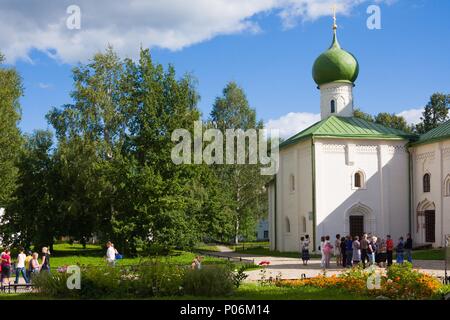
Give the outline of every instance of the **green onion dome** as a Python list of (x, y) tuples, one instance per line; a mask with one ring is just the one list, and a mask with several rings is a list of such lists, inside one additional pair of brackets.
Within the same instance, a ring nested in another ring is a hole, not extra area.
[(358, 77), (359, 71), (359, 65), (357, 59), (350, 53), (341, 48), (337, 39), (336, 28), (334, 28), (334, 35), (332, 44), (329, 49), (320, 55), (315, 61), (312, 72), (314, 81), (320, 86), (327, 83), (336, 82), (345, 82), (354, 83)]

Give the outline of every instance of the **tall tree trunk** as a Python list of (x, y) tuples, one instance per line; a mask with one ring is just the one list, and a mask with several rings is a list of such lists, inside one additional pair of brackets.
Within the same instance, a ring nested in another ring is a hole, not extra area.
[(237, 245), (239, 242), (239, 219), (237, 216), (235, 226), (235, 239), (234, 243)]

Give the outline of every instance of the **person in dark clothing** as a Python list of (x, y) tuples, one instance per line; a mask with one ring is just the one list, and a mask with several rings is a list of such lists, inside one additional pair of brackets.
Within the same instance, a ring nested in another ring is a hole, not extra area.
[(408, 234), (407, 237), (407, 239), (404, 246), (404, 256), (410, 264), (411, 262), (412, 264), (412, 254), (413, 242), (411, 236), (411, 234)]
[(347, 264), (346, 263), (346, 239), (348, 238), (343, 238), (340, 244), (342, 259), (342, 266), (345, 268)]
[(393, 240), (392, 240), (390, 235), (387, 235), (386, 246), (387, 264), (388, 267), (392, 265), (393, 259), (393, 255), (394, 245)]
[(353, 248), (353, 243), (351, 235), (347, 236), (346, 245), (346, 266), (351, 268), (352, 266)]
[(43, 247), (42, 250), (42, 263), (40, 269), (40, 271), (50, 272), (50, 255), (49, 251), (47, 247)]

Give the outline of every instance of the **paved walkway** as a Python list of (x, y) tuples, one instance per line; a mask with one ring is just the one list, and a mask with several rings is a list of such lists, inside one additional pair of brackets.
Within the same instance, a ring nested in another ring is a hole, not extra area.
[[(224, 257), (237, 258), (241, 257), (249, 260), (253, 260), (255, 264), (259, 264), (262, 261), (269, 261), (270, 265), (266, 267), (266, 278), (272, 277), (274, 278), (280, 275), (282, 279), (300, 279), (303, 273), (308, 277), (313, 277), (323, 273), (323, 270), (320, 265), (320, 259), (311, 259), (306, 267), (303, 265), (301, 259), (297, 258), (277, 257), (261, 256), (246, 254), (236, 253), (230, 250), (216, 253), (216, 255)], [(437, 276), (443, 277), (445, 262), (440, 260), (415, 260), (413, 263), (414, 267), (424, 272)], [(246, 272), (249, 276), (246, 281), (256, 281), (261, 279), (261, 269)], [(336, 263), (332, 261), (330, 269), (327, 269), (327, 275), (340, 274), (344, 269), (341, 267), (336, 267)], [(209, 252), (208, 255), (214, 255), (214, 252)]]

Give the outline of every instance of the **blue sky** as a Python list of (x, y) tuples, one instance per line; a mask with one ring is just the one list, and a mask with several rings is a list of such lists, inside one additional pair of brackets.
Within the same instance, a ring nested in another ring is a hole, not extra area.
[[(286, 135), (299, 131), (316, 119), (319, 112), (319, 93), (311, 76), (311, 70), (314, 59), (330, 45), (332, 34), (331, 27), (332, 21), (327, 12), (299, 14), (296, 18), (296, 25), (288, 29), (280, 17), (280, 9), (256, 10), (243, 17), (239, 16), (236, 21), (246, 23), (240, 30), (230, 29), (200, 36), (191, 42), (186, 41), (178, 48), (172, 44), (152, 46), (152, 53), (155, 60), (165, 65), (173, 63), (179, 75), (190, 71), (198, 80), (198, 89), (202, 99), (199, 106), (206, 118), (214, 101), (228, 81), (233, 80), (243, 86), (252, 107), (256, 109), (258, 116), (272, 127), (281, 126), (286, 127)], [(338, 36), (342, 47), (354, 54), (360, 62), (360, 73), (354, 92), (356, 106), (370, 113), (385, 111), (399, 113), (409, 109), (408, 119), (414, 121), (431, 94), (438, 91), (450, 92), (450, 1), (434, 0), (399, 0), (380, 3), (382, 30), (369, 30), (366, 26), (367, 15), (366, 10), (371, 0), (358, 5), (348, 5), (351, 0), (345, 0), (348, 6), (342, 9), (342, 14), (338, 14)], [(25, 95), (22, 100), (23, 117), (20, 126), (24, 132), (48, 128), (45, 115), (52, 106), (59, 106), (71, 102), (70, 91), (72, 87), (71, 70), (78, 56), (65, 52), (55, 37), (55, 49), (51, 49), (53, 38), (46, 35), (45, 50), (39, 40), (27, 46), (26, 50), (14, 42), (14, 34), (10, 34), (4, 50), (0, 36), (0, 50), (7, 53), (8, 61), (18, 69), (23, 78), (25, 89)], [(86, 61), (82, 49), (79, 60)], [(92, 49), (86, 46), (85, 51)]]

